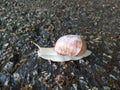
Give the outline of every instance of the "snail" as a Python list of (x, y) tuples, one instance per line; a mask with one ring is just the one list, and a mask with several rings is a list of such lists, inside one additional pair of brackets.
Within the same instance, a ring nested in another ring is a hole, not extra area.
[(47, 48), (40, 47), (39, 45), (33, 42), (32, 43), (36, 45), (39, 49), (37, 52), (38, 53), (38, 57), (40, 57), (44, 59), (53, 61), (57, 62), (61, 62), (73, 60), (79, 60), (90, 55), (92, 53), (90, 52), (92, 51), (88, 50), (87, 49), (86, 43), (81, 36), (77, 35), (67, 35), (60, 37), (56, 42), (55, 47)]

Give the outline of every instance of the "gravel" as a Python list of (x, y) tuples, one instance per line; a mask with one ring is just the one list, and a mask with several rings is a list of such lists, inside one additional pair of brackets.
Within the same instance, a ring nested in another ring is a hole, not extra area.
[[(119, 48), (120, 42), (120, 11), (119, 0), (76, 0), (16, 0), (1, 0), (0, 3), (0, 63), (0, 89), (21, 90), (33, 90), (31, 89), (40, 90), (47, 90), (51, 89), (60, 90), (111, 90), (115, 89), (116, 90), (120, 89), (120, 46)], [(37, 57), (37, 53), (35, 52), (39, 49), (30, 42), (33, 41), (43, 47), (50, 47), (54, 46), (57, 39), (63, 35), (67, 34), (73, 34), (82, 35), (85, 40), (87, 41), (88, 49), (92, 51), (92, 55), (83, 59), (79, 61), (72, 61), (61, 63), (51, 62)]]

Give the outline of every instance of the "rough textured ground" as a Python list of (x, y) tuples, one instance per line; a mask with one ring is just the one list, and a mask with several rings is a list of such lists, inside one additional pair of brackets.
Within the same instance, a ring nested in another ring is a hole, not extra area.
[[(116, 90), (120, 89), (120, 29), (120, 9), (119, 0), (0, 0), (0, 89), (6, 90), (10, 89), (11, 90), (15, 89), (17, 90), (21, 89), (22, 90), (52, 90), (50, 89), (57, 90), (111, 90), (115, 89)], [(48, 47), (54, 46), (57, 39), (61, 36), (67, 34), (75, 34), (82, 35), (87, 42), (88, 49), (92, 51), (92, 55), (91, 55), (83, 60), (77, 61), (73, 61), (62, 63), (49, 62), (49, 61), (39, 58), (38, 58), (36, 53), (37, 47), (30, 43), (31, 40), (37, 43), (41, 46)]]

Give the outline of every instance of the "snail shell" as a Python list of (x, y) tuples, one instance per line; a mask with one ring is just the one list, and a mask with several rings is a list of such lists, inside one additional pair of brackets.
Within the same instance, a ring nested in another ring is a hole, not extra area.
[(66, 56), (64, 55), (69, 56), (80, 56), (85, 53), (86, 49), (86, 44), (84, 40), (78, 35), (66, 35), (58, 39), (55, 46), (55, 50), (58, 54), (62, 55)]
[(80, 60), (81, 58), (89, 56), (91, 53), (91, 51), (85, 49), (87, 48), (86, 45), (85, 41), (78, 35), (65, 35), (58, 39), (55, 45), (55, 47), (47, 48), (40, 47), (39, 45), (33, 42), (33, 44), (34, 44), (39, 48), (38, 52), (38, 56), (47, 60), (50, 60), (58, 62), (62, 62), (72, 60)]

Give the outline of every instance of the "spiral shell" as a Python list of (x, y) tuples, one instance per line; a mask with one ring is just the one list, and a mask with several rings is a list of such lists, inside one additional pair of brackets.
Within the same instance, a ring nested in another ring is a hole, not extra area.
[(55, 50), (59, 55), (70, 56), (80, 56), (84, 54), (86, 50), (86, 44), (84, 40), (78, 35), (66, 35), (58, 39), (55, 45)]

